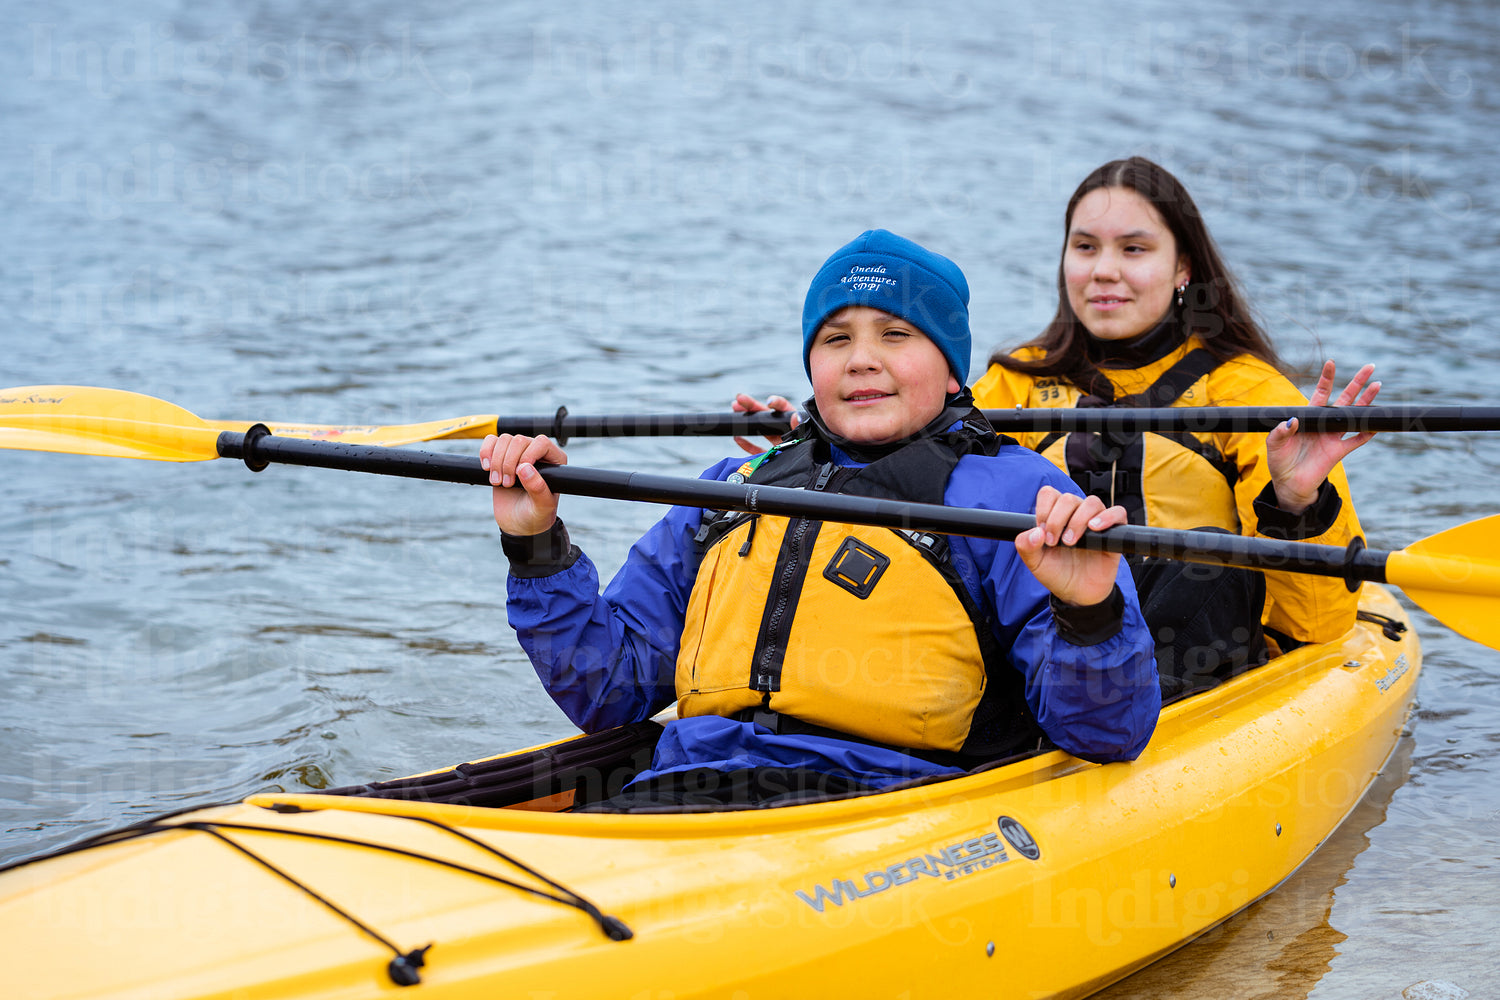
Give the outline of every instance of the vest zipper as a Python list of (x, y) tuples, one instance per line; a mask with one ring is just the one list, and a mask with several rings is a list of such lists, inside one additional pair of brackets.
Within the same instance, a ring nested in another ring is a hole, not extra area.
[[(780, 673), (790, 633), (792, 618), (788, 613), (799, 596), (806, 573), (806, 558), (803, 550), (815, 541), (820, 523), (797, 517), (790, 524), (778, 561), (774, 594), (764, 619), (752, 666), (751, 689), (766, 694), (768, 705), (769, 693), (780, 690)], [(821, 491), (827, 486), (835, 471), (834, 463), (824, 463), (811, 490)]]

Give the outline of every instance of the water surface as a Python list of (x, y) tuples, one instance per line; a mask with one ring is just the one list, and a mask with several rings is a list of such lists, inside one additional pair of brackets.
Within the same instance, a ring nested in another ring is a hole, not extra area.
[[(804, 284), (829, 251), (873, 225), (897, 230), (960, 261), (972, 283), (976, 359), (1030, 336), (1050, 314), (1064, 200), (1093, 165), (1134, 152), (1160, 159), (1187, 182), (1278, 344), (1295, 364), (1375, 362), (1390, 402), (1477, 403), (1493, 399), (1495, 286), (1496, 17), (1488, 3), (1171, 4), (1077, 4), (1042, 15), (1023, 5), (869, 3), (838, 12), (784, 2), (690, 13), (668, 4), (358, 5), (135, 0), (0, 11), (1, 385), (73, 383), (148, 392), (207, 417), (390, 423), (460, 414), (723, 409), (736, 390), (805, 394), (796, 333)], [(280, 467), (255, 476), (228, 462), (178, 465), (12, 452), (0, 463), (0, 857), (18, 857), (180, 805), (389, 777), (568, 733), (503, 622), (504, 563), (483, 490)], [(1500, 851), (1500, 657), (1417, 615), (1427, 659), (1409, 735), (1373, 795), (1295, 880), (1223, 929), (1111, 991), (1110, 996), (1395, 998), (1418, 983), (1449, 983), (1479, 997), (1500, 975), (1493, 864)], [(1348, 469), (1371, 544), (1392, 549), (1494, 509), (1500, 448), (1493, 435), (1388, 435), (1362, 451)], [(725, 453), (727, 441), (576, 442), (574, 463), (692, 475)], [(575, 538), (609, 573), (656, 511), (570, 497), (565, 510)]]

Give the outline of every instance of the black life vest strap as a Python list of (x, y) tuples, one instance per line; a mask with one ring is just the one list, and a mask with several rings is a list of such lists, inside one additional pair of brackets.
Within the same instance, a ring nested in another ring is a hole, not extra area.
[[(933, 762), (963, 767), (1045, 745), (1045, 738), (1025, 702), (1024, 680), (994, 636), (991, 616), (976, 602), (950, 558), (947, 538), (889, 529), (923, 555), (956, 595), (972, 620), (988, 680), (963, 748), (956, 753), (892, 747)], [(826, 485), (829, 490), (847, 495), (896, 498), (941, 505), (952, 471), (965, 454), (996, 455), (1004, 445), (1019, 446), (1013, 438), (997, 434), (965, 392), (914, 440), (858, 469), (843, 469)], [(807, 421), (793, 440), (784, 442), (750, 474), (749, 483), (811, 488), (820, 469), (832, 458), (821, 422)], [(781, 661), (761, 663), (764, 636), (760, 636), (751, 666), (751, 689), (770, 692), (779, 688)], [(731, 515), (706, 521), (698, 540), (705, 548), (718, 542), (732, 528), (757, 515)], [(765, 718), (776, 715), (797, 732), (867, 742), (849, 734), (814, 726), (761, 708)], [(766, 597), (768, 615), (799, 520), (793, 519), (778, 555), (773, 592)], [(804, 538), (798, 548), (810, 555), (812, 540)], [(799, 562), (799, 576), (808, 572), (804, 557)], [(760, 670), (768, 671), (763, 684), (756, 675)], [(790, 583), (799, 591), (801, 578)]]
[[(1066, 437), (1065, 453), (1068, 472), (1085, 493), (1126, 507), (1131, 523), (1145, 523), (1144, 472), (1144, 435), (1140, 432), (1050, 432), (1036, 448), (1040, 453)], [(1185, 353), (1143, 391), (1110, 401), (1096, 395), (1082, 395), (1075, 406), (1081, 408), (1136, 408), (1171, 406), (1193, 385), (1216, 369), (1220, 362), (1209, 350), (1200, 347)], [(1201, 457), (1217, 470), (1231, 487), (1238, 481), (1238, 469), (1211, 445), (1186, 432), (1155, 432)]]
[(1205, 348), (1195, 348), (1173, 364), (1147, 388), (1141, 392), (1124, 397), (1109, 405), (1120, 407), (1142, 408), (1170, 406), (1197, 381), (1214, 371), (1219, 365), (1219, 360)]

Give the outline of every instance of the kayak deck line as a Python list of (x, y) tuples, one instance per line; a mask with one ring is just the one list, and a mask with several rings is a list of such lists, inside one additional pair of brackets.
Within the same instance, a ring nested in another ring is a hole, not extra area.
[[(399, 986), (415, 985), (421, 982), (420, 969), (425, 963), (426, 953), (434, 946), (430, 944), (404, 952), (386, 937), (294, 876), (224, 833), (226, 829), (244, 830), (296, 835), (294, 831), (250, 825), (192, 821), (178, 824), (166, 824), (155, 828), (144, 827), (136, 831), (136, 836), (146, 836), (153, 832), (182, 829), (202, 831), (214, 837), (290, 884), (366, 935), (393, 952), (394, 956), (387, 966), (387, 972), (393, 983)], [(363, 846), (380, 846), (341, 838), (341, 842)], [(412, 857), (410, 852), (400, 852)]]
[[(540, 889), (461, 863), (385, 843), (315, 831), (222, 820), (191, 820), (171, 823), (169, 816), (151, 819), (51, 852), (1, 866), (0, 873), (97, 847), (177, 831), (193, 831), (208, 834), (281, 879), (394, 953), (386, 969), (392, 982), (399, 987), (421, 984), (420, 970), (425, 964), (425, 954), (434, 947), (432, 943), (405, 951), (379, 932), (296, 876), (225, 833), (231, 831), (293, 837), (379, 851), (460, 872), (581, 910), (593, 919), (611, 941), (629, 941), (635, 934), (622, 920), (604, 913), (586, 898), (481, 839), (427, 816), (387, 813), (391, 817), (427, 824), (473, 845), (542, 882), (556, 892)], [(264, 807), (283, 815), (318, 812), (322, 810), (286, 803), (275, 803)], [(196, 805), (176, 814), (200, 812), (206, 807)]]

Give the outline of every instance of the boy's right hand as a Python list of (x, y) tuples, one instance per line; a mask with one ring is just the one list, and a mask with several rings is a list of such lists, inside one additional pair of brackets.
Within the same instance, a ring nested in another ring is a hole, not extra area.
[(506, 534), (517, 536), (537, 535), (550, 529), (556, 519), (558, 500), (534, 466), (539, 462), (556, 465), (567, 465), (567, 456), (560, 446), (545, 435), (534, 437), (506, 434), (487, 436), (480, 447), (481, 466), (490, 472), (494, 516), (498, 527)]
[(1075, 548), (1085, 533), (1104, 530), (1129, 521), (1125, 509), (1118, 505), (1107, 508), (1097, 496), (1082, 497), (1045, 485), (1040, 488), (1036, 500), (1036, 528), (1017, 536), (1014, 545), (1022, 560), (1040, 582), (1060, 600), (1069, 605), (1082, 606), (1097, 604), (1107, 599), (1114, 589), (1120, 557), (1117, 553)]
[[(769, 396), (764, 403), (746, 394), (737, 394), (732, 406), (733, 413), (755, 413), (769, 410), (776, 412), (790, 414), (790, 427), (795, 429), (800, 421), (793, 404), (783, 397), (776, 395)], [(735, 435), (733, 441), (747, 453), (755, 455), (765, 452), (767, 448), (756, 445), (746, 438)], [(766, 440), (773, 447), (781, 443), (782, 437), (767, 435)]]

